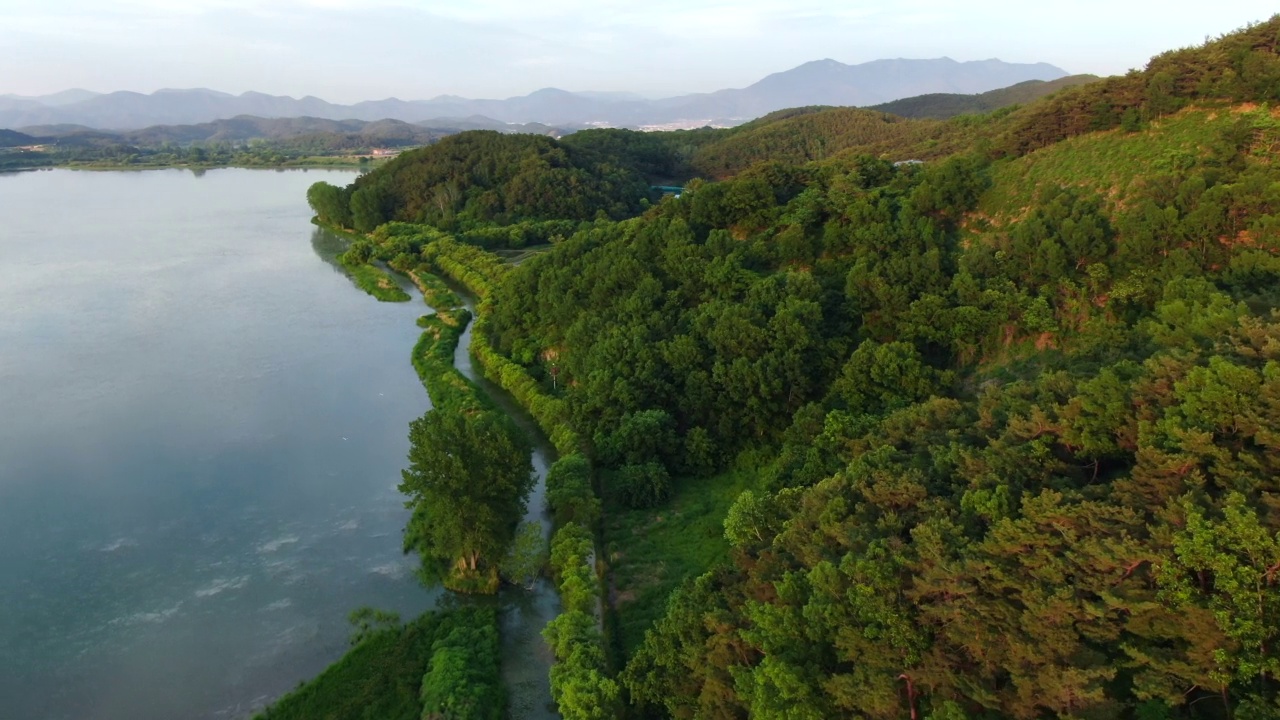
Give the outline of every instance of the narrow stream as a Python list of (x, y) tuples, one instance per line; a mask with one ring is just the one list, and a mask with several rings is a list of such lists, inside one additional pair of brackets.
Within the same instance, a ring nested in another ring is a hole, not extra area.
[[(509, 701), (509, 717), (520, 720), (554, 720), (559, 718), (550, 693), (549, 674), (554, 658), (541, 633), (545, 626), (561, 612), (559, 594), (550, 579), (541, 576), (531, 590), (504, 584), (496, 598), (472, 597), (446, 593), (439, 601), (440, 605), (474, 603), (485, 604), (496, 603), (499, 610), (500, 633), (502, 645), (502, 674)], [(485, 378), (475, 368), (470, 351), (476, 312), (477, 298), (456, 282), (446, 279), (446, 284), (460, 299), (473, 316), (459, 340), (454, 356), (454, 366), (466, 377), (475, 383), (501, 411), (508, 415), (527, 436), (532, 448), (531, 460), (537, 480), (528, 498), (524, 522), (539, 522), (545, 539), (550, 539), (553, 523), (546, 504), (546, 476), (548, 467), (556, 459), (556, 451), (539, 426), (508, 392)], [(417, 302), (422, 300), (421, 292), (409, 279), (385, 266), (379, 266)]]
[[(509, 717), (538, 720), (559, 718), (550, 695), (549, 675), (554, 659), (550, 650), (541, 636), (542, 629), (561, 612), (560, 598), (552, 582), (547, 577), (540, 577), (532, 590), (508, 586), (502, 588), (498, 595), (502, 645), (502, 675), (509, 694)], [(505, 390), (483, 377), (474, 367), (470, 352), (474, 319), (465, 329), (454, 355), (454, 366), (476, 385), (525, 432), (532, 445), (532, 462), (536, 476), (536, 483), (528, 499), (525, 520), (539, 522), (545, 539), (550, 537), (552, 523), (545, 497), (547, 469), (556, 457), (554, 448), (536, 423)], [(476, 314), (476, 298), (456, 283), (448, 282), (449, 287), (460, 297), (469, 311)]]

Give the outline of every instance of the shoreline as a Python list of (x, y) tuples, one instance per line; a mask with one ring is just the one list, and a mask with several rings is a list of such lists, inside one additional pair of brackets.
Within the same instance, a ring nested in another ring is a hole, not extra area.
[[(487, 335), (489, 293), (496, 279), (487, 275), (483, 268), (467, 263), (476, 259), (476, 253), (492, 254), (449, 238), (446, 250), (439, 250), (430, 257), (423, 253), (427, 266), (441, 277), (457, 285), (475, 315), (468, 328), (467, 348), (472, 359), (480, 365), (480, 376), (498, 386), (549, 440), (561, 460), (576, 456), (591, 463), (584, 440), (568, 425), (562, 400), (549, 395), (519, 366), (493, 348)], [(575, 563), (584, 566), (596, 581), (594, 597), (589, 605), (562, 586), (559, 593), (561, 610), (552, 623), (574, 623), (574, 616), (590, 615), (598, 635), (596, 639), (580, 638), (584, 645), (599, 645), (605, 671), (618, 672), (616, 616), (609, 600), (610, 570), (603, 540), (603, 527), (599, 517), (586, 530), (590, 539), (585, 555), (579, 556), (565, 567), (552, 569), (563, 576)], [(553, 551), (561, 541), (570, 546), (581, 527), (573, 521), (561, 525), (553, 519), (551, 541)], [(577, 667), (580, 656), (572, 652), (567, 656), (556, 656), (555, 666), (564, 665), (562, 672), (577, 675), (596, 671), (589, 667)], [(594, 500), (602, 506), (598, 478), (592, 477), (590, 490)], [(474, 334), (480, 334), (478, 346)]]
[[(457, 410), (477, 404), (487, 406), (507, 417), (529, 440), (536, 482), (529, 496), (523, 521), (538, 523), (549, 541), (554, 525), (546, 495), (547, 470), (558, 460), (557, 448), (519, 399), (486, 376), (483, 363), (473, 361), (477, 337), (474, 332), (483, 300), (466, 285), (436, 271), (427, 263), (421, 262), (410, 269), (386, 267), (386, 272), (409, 281), (432, 312), (418, 320), (422, 332), (409, 357), (430, 399), (432, 408)], [(553, 656), (541, 633), (547, 624), (562, 614), (561, 594), (550, 576), (540, 575), (532, 589), (501, 584), (493, 594), (467, 594), (453, 590), (456, 601), (466, 606), (496, 606), (498, 612), (501, 674), (509, 703), (507, 716), (550, 720), (559, 716), (547, 708), (554, 707), (550, 678)], [(333, 227), (313, 217), (312, 224), (349, 242), (365, 238), (364, 233)]]
[(81, 171), (125, 172), (132, 171), (165, 170), (175, 169), (196, 172), (219, 169), (273, 170), (311, 169), (356, 170), (369, 170), (379, 166), (382, 162), (374, 163), (343, 162), (336, 159), (335, 161), (297, 162), (289, 162), (278, 164), (249, 164), (227, 163), (205, 164), (173, 163), (139, 164), (79, 164), (72, 162), (56, 162), (48, 164), (19, 166), (0, 168), (0, 173), (15, 172), (28, 172), (58, 169)]
[[(543, 628), (562, 613), (562, 597), (550, 576), (540, 575), (532, 589), (503, 584), (496, 595), (499, 611), (502, 676), (508, 691), (508, 718), (559, 718), (558, 712), (548, 712), (548, 706), (554, 702), (551, 692), (550, 671), (554, 660), (542, 634)], [(459, 334), (452, 350), (452, 370), (466, 379), (488, 405), (506, 415), (529, 439), (537, 482), (530, 493), (523, 522), (539, 522), (546, 539), (550, 538), (554, 523), (546, 497), (546, 481), (549, 468), (558, 460), (557, 450), (535, 419), (513, 395), (488, 379), (472, 359), (476, 337), (473, 331), (479, 318), (479, 299), (465, 286), (424, 269), (417, 269), (414, 274), (422, 273), (446, 283), (461, 304), (451, 312), (465, 312), (470, 318)], [(484, 596), (473, 596), (477, 602), (487, 602)]]

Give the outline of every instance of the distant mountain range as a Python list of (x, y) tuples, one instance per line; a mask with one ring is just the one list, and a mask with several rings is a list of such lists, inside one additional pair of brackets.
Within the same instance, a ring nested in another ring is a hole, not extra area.
[(624, 127), (718, 124), (735, 125), (783, 108), (812, 105), (868, 106), (930, 93), (977, 94), (1031, 80), (1055, 80), (1069, 73), (1048, 63), (1018, 64), (993, 60), (963, 62), (942, 58), (925, 60), (895, 59), (848, 65), (829, 59), (812, 62), (769, 76), (748, 87), (648, 101), (628, 93), (598, 92), (572, 92), (551, 88), (503, 100), (475, 100), (450, 95), (415, 102), (391, 98), (342, 106), (310, 96), (299, 99), (253, 92), (235, 95), (205, 89), (161, 90), (151, 94), (120, 92), (98, 94), (83, 90), (71, 90), (43, 97), (0, 96), (0, 127), (20, 129), (74, 124), (95, 129), (130, 130), (160, 125), (192, 125), (247, 115), (262, 118), (308, 118), (370, 121), (391, 119), (414, 123), (440, 118), (466, 118), (478, 116), (504, 123), (536, 123), (573, 127), (597, 125)]
[(388, 119), (375, 121), (335, 120), (308, 117), (290, 118), (263, 118), (248, 115), (204, 123), (184, 125), (158, 125), (138, 130), (114, 131), (69, 124), (24, 127), (22, 132), (0, 129), (0, 149), (40, 144), (55, 144), (63, 148), (124, 144), (142, 147), (154, 147), (169, 143), (179, 144), (224, 142), (236, 144), (257, 139), (290, 141), (302, 138), (323, 139), (337, 147), (382, 147), (391, 148), (424, 145), (447, 135), (469, 130), (497, 130), (501, 132), (561, 135), (572, 131), (535, 123), (509, 124), (479, 116), (464, 118), (438, 118), (414, 124)]

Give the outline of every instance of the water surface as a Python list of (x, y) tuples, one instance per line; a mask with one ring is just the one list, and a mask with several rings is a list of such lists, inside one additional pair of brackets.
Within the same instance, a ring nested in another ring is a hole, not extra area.
[(366, 604), (414, 615), (430, 606), (434, 596), (418, 587), (399, 545), (406, 512), (395, 488), (407, 452), (407, 424), (430, 406), (408, 360), (422, 303), (381, 304), (358, 291), (329, 261), (339, 241), (311, 227), (304, 191), (314, 181), (349, 182), (347, 171), (258, 171), (226, 169), (199, 174), (179, 170), (132, 173), (52, 171), (0, 175), (0, 609), (0, 718), (132, 719), (237, 718), (321, 670), (347, 648), (347, 611)]

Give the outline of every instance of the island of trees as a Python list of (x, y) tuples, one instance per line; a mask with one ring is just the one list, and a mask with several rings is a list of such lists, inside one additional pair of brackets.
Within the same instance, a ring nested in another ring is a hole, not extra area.
[[(1184, 718), (1280, 719), (1280, 314), (1280, 16), (1202, 45), (1162, 54), (1143, 70), (1070, 88), (1020, 107), (942, 120), (910, 120), (868, 110), (812, 108), (781, 112), (736, 129), (649, 134), (593, 129), (558, 140), (470, 132), (406, 154), (345, 188), (317, 184), (308, 195), (321, 222), (358, 232), (350, 257), (453, 278), (480, 298), (472, 348), (479, 365), (528, 409), (562, 454), (547, 480), (556, 526), (549, 558), (566, 610), (544, 633), (556, 658), (552, 690), (564, 718)], [(405, 485), (416, 511), (405, 540), (437, 573), (484, 591), (515, 543), (527, 479), (522, 443), (483, 407), (442, 403), (415, 426)], [(678, 199), (650, 188), (681, 182)]]

